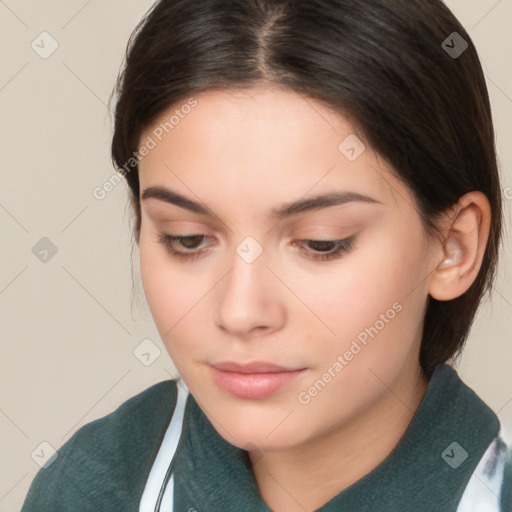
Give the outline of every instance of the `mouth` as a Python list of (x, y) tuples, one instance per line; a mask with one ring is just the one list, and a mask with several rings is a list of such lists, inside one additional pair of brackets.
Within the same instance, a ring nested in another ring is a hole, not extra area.
[(288, 368), (266, 362), (239, 363), (227, 361), (210, 364), (213, 381), (224, 391), (238, 398), (253, 399), (259, 399), (268, 397), (285, 387), (306, 372), (308, 368)]

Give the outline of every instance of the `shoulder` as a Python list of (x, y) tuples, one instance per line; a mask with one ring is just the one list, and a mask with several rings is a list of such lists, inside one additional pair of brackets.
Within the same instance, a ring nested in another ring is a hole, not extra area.
[(70, 442), (75, 438), (82, 440), (88, 439), (97, 439), (98, 433), (107, 442), (125, 442), (132, 435), (142, 431), (151, 431), (170, 419), (170, 414), (176, 402), (176, 385), (174, 380), (166, 380), (153, 385), (127, 400), (111, 413), (84, 425), (78, 430), (68, 442)]
[(176, 383), (172, 379), (155, 384), (124, 402), (112, 413), (84, 425), (59, 449), (53, 462), (38, 472), (31, 485), (21, 512), (47, 510), (80, 512), (103, 510), (136, 510), (145, 485), (146, 479), (176, 404)]

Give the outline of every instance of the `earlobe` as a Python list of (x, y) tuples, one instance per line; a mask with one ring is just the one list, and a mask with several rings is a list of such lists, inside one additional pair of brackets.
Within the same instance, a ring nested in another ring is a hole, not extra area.
[[(451, 210), (449, 220), (445, 221), (444, 240), (440, 261), (434, 262), (434, 270), (429, 277), (429, 294), (434, 298), (441, 301), (455, 299), (464, 293), (475, 280), (482, 263), (488, 238), (490, 226), (490, 206), (486, 196), (480, 192), (470, 192), (460, 199), (454, 209)], [(439, 253), (437, 249), (435, 258), (439, 258)]]

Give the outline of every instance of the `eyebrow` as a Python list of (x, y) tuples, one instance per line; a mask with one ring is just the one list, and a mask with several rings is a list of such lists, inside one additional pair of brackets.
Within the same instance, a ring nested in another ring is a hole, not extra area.
[[(325, 194), (318, 195), (284, 204), (277, 208), (272, 208), (270, 216), (279, 220), (308, 211), (314, 211), (333, 206), (346, 204), (352, 202), (361, 202), (375, 204), (382, 204), (381, 202), (369, 196), (355, 192), (347, 191), (333, 191)], [(151, 198), (157, 199), (164, 202), (175, 205), (195, 213), (210, 216), (212, 216), (212, 212), (206, 207), (197, 202), (178, 193), (161, 186), (151, 186), (143, 191), (141, 198), (143, 200)]]

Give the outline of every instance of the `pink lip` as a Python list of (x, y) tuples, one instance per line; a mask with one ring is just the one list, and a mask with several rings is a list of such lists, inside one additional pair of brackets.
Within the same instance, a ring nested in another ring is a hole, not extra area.
[(211, 365), (212, 376), (214, 380), (222, 389), (235, 396), (242, 398), (255, 399), (268, 397), (294, 380), (305, 372), (307, 368), (295, 369), (286, 368), (271, 363), (261, 362), (246, 363), (242, 364), (233, 362), (226, 361), (217, 363)]

